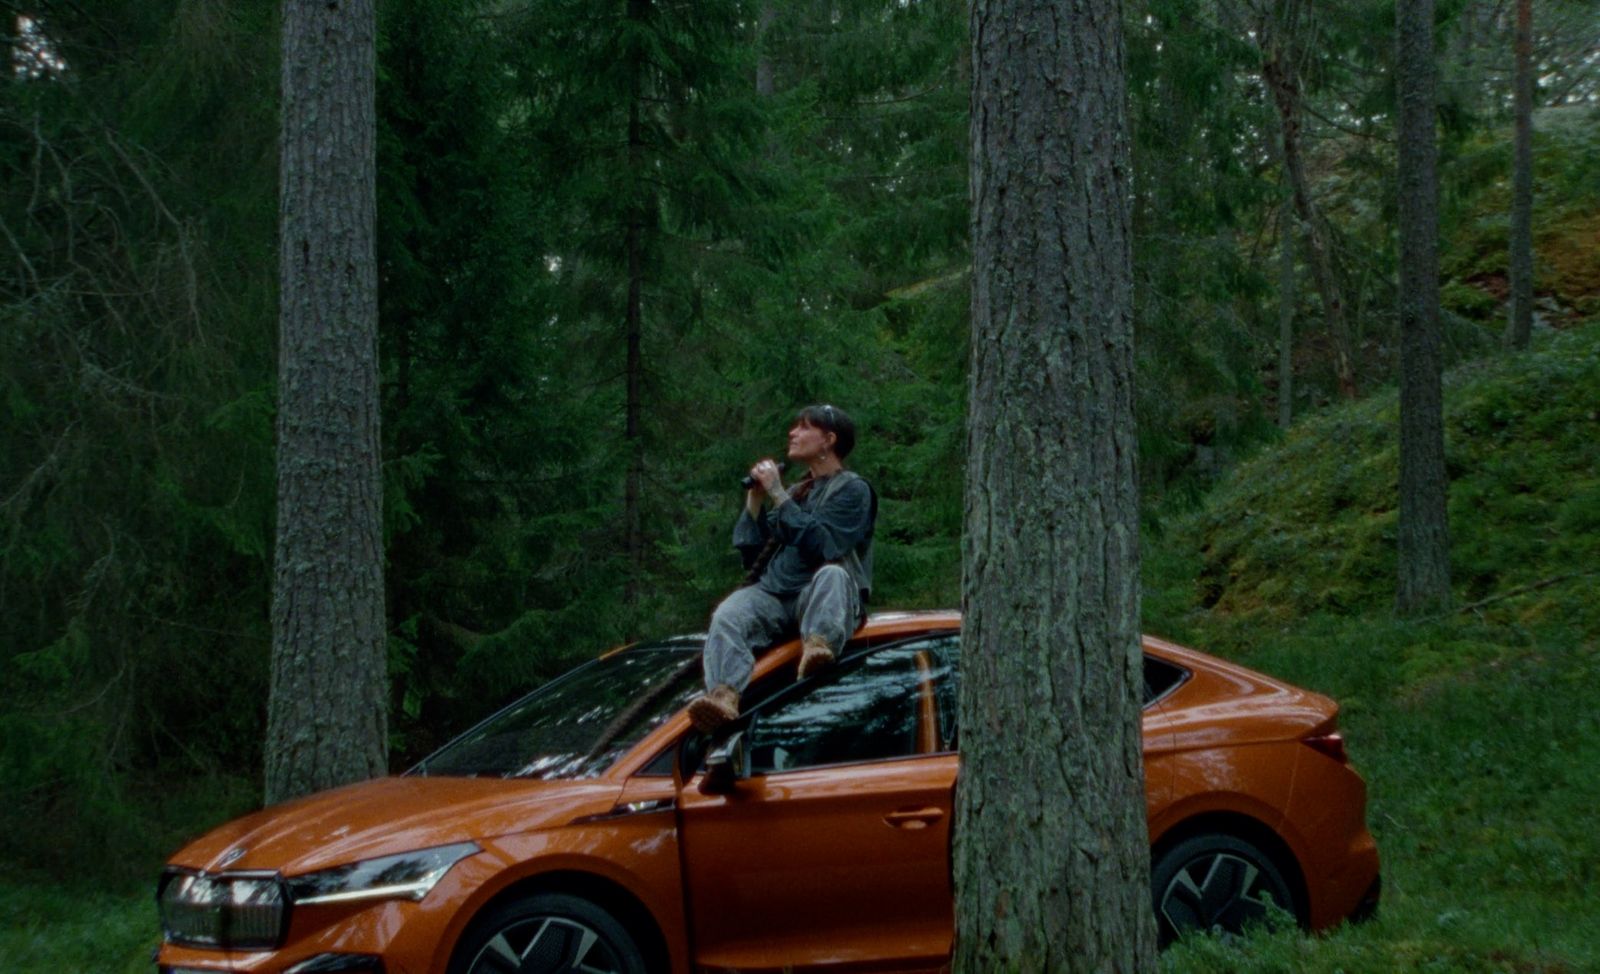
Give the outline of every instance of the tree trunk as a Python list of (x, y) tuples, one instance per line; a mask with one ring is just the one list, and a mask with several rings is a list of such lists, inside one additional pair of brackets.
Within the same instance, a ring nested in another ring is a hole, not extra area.
[(267, 801), (272, 802), (386, 772), (387, 747), (377, 344), (375, 221), (374, 16), (371, 0), (285, 0), (283, 14), (280, 233), (280, 352), (277, 426), (278, 470), (272, 669), (265, 762)]
[(1400, 384), (1400, 475), (1397, 610), (1402, 616), (1430, 612), (1448, 606), (1450, 595), (1449, 562), (1442, 410), (1438, 265), (1433, 0), (1397, 0), (1397, 56), (1399, 183), (1401, 373)]
[(1140, 722), (1139, 553), (1133, 412), (1132, 279), (1129, 222), (1129, 155), (1120, 4), (1090, 0), (1069, 7), (978, 0), (972, 5), (971, 188), (974, 263), (964, 546), (961, 772), (953, 853), (956, 896), (955, 971), (1153, 971), (1155, 928), (1151, 911)]
[(1271, 91), (1279, 114), (1285, 170), (1290, 182), (1295, 210), (1305, 229), (1308, 261), (1322, 301), (1328, 329), (1334, 348), (1334, 369), (1341, 397), (1354, 400), (1358, 393), (1353, 364), (1353, 344), (1345, 312), (1343, 293), (1333, 268), (1329, 242), (1311, 196), (1300, 147), (1300, 95), (1299, 83), (1288, 54), (1274, 39), (1264, 45), (1263, 78)]
[(1531, 151), (1533, 94), (1531, 0), (1517, 0), (1515, 37), (1513, 190), (1511, 212), (1509, 275), (1510, 281), (1509, 319), (1505, 337), (1506, 346), (1516, 349), (1526, 348), (1531, 336), (1533, 273), (1531, 217), (1533, 198), (1532, 155)]
[[(636, 623), (644, 550), (641, 505), (644, 465), (644, 443), (640, 425), (642, 390), (642, 301), (644, 270), (644, 238), (648, 195), (643, 188), (646, 178), (642, 117), (646, 64), (643, 49), (635, 51), (630, 69), (630, 89), (627, 160), (635, 199), (629, 212), (625, 243), (628, 279), (625, 318), (626, 361), (625, 366), (625, 431), (626, 467), (624, 487), (624, 545), (627, 565), (624, 583), (624, 604), (629, 616), (629, 634), (633, 633)], [(636, 28), (642, 25), (649, 13), (649, 0), (629, 0), (628, 16)]]
[(1293, 217), (1288, 205), (1280, 210), (1279, 292), (1278, 407), (1278, 426), (1286, 431), (1292, 423), (1293, 407), (1293, 369), (1292, 364), (1294, 311), (1296, 296), (1295, 258), (1293, 244)]

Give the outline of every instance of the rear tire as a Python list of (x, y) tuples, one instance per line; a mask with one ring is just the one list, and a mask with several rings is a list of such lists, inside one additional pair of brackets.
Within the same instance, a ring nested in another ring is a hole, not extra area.
[(545, 892), (496, 905), (474, 921), (456, 949), (450, 967), (451, 974), (550, 974), (571, 971), (583, 974), (647, 974), (645, 960), (633, 937), (613, 915), (593, 902), (568, 894)]
[(1224, 834), (1205, 834), (1188, 838), (1163, 852), (1152, 867), (1152, 893), (1160, 946), (1164, 947), (1191, 930), (1239, 934), (1249, 925), (1271, 925), (1278, 921), (1295, 922), (1296, 906), (1290, 887), (1271, 857), (1248, 841)]

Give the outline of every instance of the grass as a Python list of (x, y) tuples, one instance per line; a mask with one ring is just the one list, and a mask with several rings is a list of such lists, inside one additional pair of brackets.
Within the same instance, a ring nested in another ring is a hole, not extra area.
[(151, 952), (159, 941), (158, 922), (153, 896), (150, 891), (120, 893), (94, 890), (86, 883), (66, 887), (35, 881), (0, 879), (0, 914), (8, 918), (0, 930), (0, 970), (24, 974), (151, 974)]
[(1382, 852), (1386, 895), (1377, 921), (1317, 937), (1263, 934), (1232, 943), (1198, 937), (1172, 951), (1162, 960), (1165, 971), (1575, 972), (1600, 970), (1600, 849), (1593, 826), (1600, 784), (1591, 771), (1600, 761), (1600, 726), (1589, 697), (1600, 676), (1600, 652), (1594, 641), (1551, 633), (1516, 634), (1469, 619), (1416, 623), (1321, 615), (1274, 632), (1255, 626), (1200, 621), (1177, 629), (1183, 639), (1329, 694), (1344, 703), (1342, 722), (1354, 761), (1369, 784), (1369, 822)]
[(126, 788), (92, 807), (33, 809), (30, 822), (15, 813), (4, 819), (13, 841), (33, 841), (40, 846), (28, 867), (11, 866), (7, 857), (0, 861), (0, 974), (152, 974), (151, 954), (159, 941), (159, 919), (154, 898), (154, 885), (165, 857), (188, 839), (257, 805), (256, 782), (221, 773)]

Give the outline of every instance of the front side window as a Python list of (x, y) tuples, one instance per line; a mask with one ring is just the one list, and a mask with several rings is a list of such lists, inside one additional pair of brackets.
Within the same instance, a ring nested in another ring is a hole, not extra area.
[(819, 684), (803, 684), (757, 711), (746, 735), (751, 774), (763, 774), (814, 767), (897, 758), (946, 750), (954, 744), (946, 737), (940, 713), (941, 688), (951, 681), (953, 656), (938, 651), (942, 638), (892, 646), (840, 664), (837, 674)]

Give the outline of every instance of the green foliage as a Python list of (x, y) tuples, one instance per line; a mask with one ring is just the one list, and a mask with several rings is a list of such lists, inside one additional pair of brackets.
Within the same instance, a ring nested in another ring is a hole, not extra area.
[[(1591, 106), (1579, 104), (1536, 111), (1534, 123), (1535, 237), (1535, 292), (1549, 298), (1562, 316), (1573, 320), (1600, 311), (1600, 254), (1593, 245), (1600, 223), (1600, 112)], [(1445, 286), (1445, 305), (1469, 317), (1482, 319), (1497, 334), (1504, 320), (1495, 320), (1505, 296), (1509, 225), (1511, 150), (1505, 128), (1477, 130), (1458, 147), (1446, 170), (1441, 217), (1441, 269), (1450, 281)]]
[[(271, 531), (269, 352), (260, 311), (270, 305), (272, 208), (270, 46), (261, 42), (272, 4), (114, 3), (53, 7), (42, 28), (63, 65), (36, 77), (0, 81), (0, 472), (0, 780), (8, 798), (0, 814), (0, 855), (35, 864), (76, 860), (149, 833), (148, 821), (128, 808), (138, 775), (162, 764), (194, 774), (255, 762), (265, 669), (262, 571)], [(204, 688), (208, 706), (195, 707), (196, 688)]]
[(1274, 177), (1241, 142), (1270, 142), (1275, 131), (1270, 105), (1259, 99), (1236, 97), (1240, 77), (1259, 71), (1260, 54), (1250, 42), (1220, 21), (1222, 10), (1202, 0), (1150, 0), (1130, 6), (1125, 17), (1136, 194), (1134, 211), (1135, 295), (1138, 364), (1137, 405), (1142, 483), (1148, 497), (1199, 490), (1243, 448), (1260, 439), (1267, 427), (1261, 407), (1261, 368), (1271, 358), (1276, 327), (1269, 301), (1270, 271), (1253, 249), (1274, 217), (1279, 193)]

